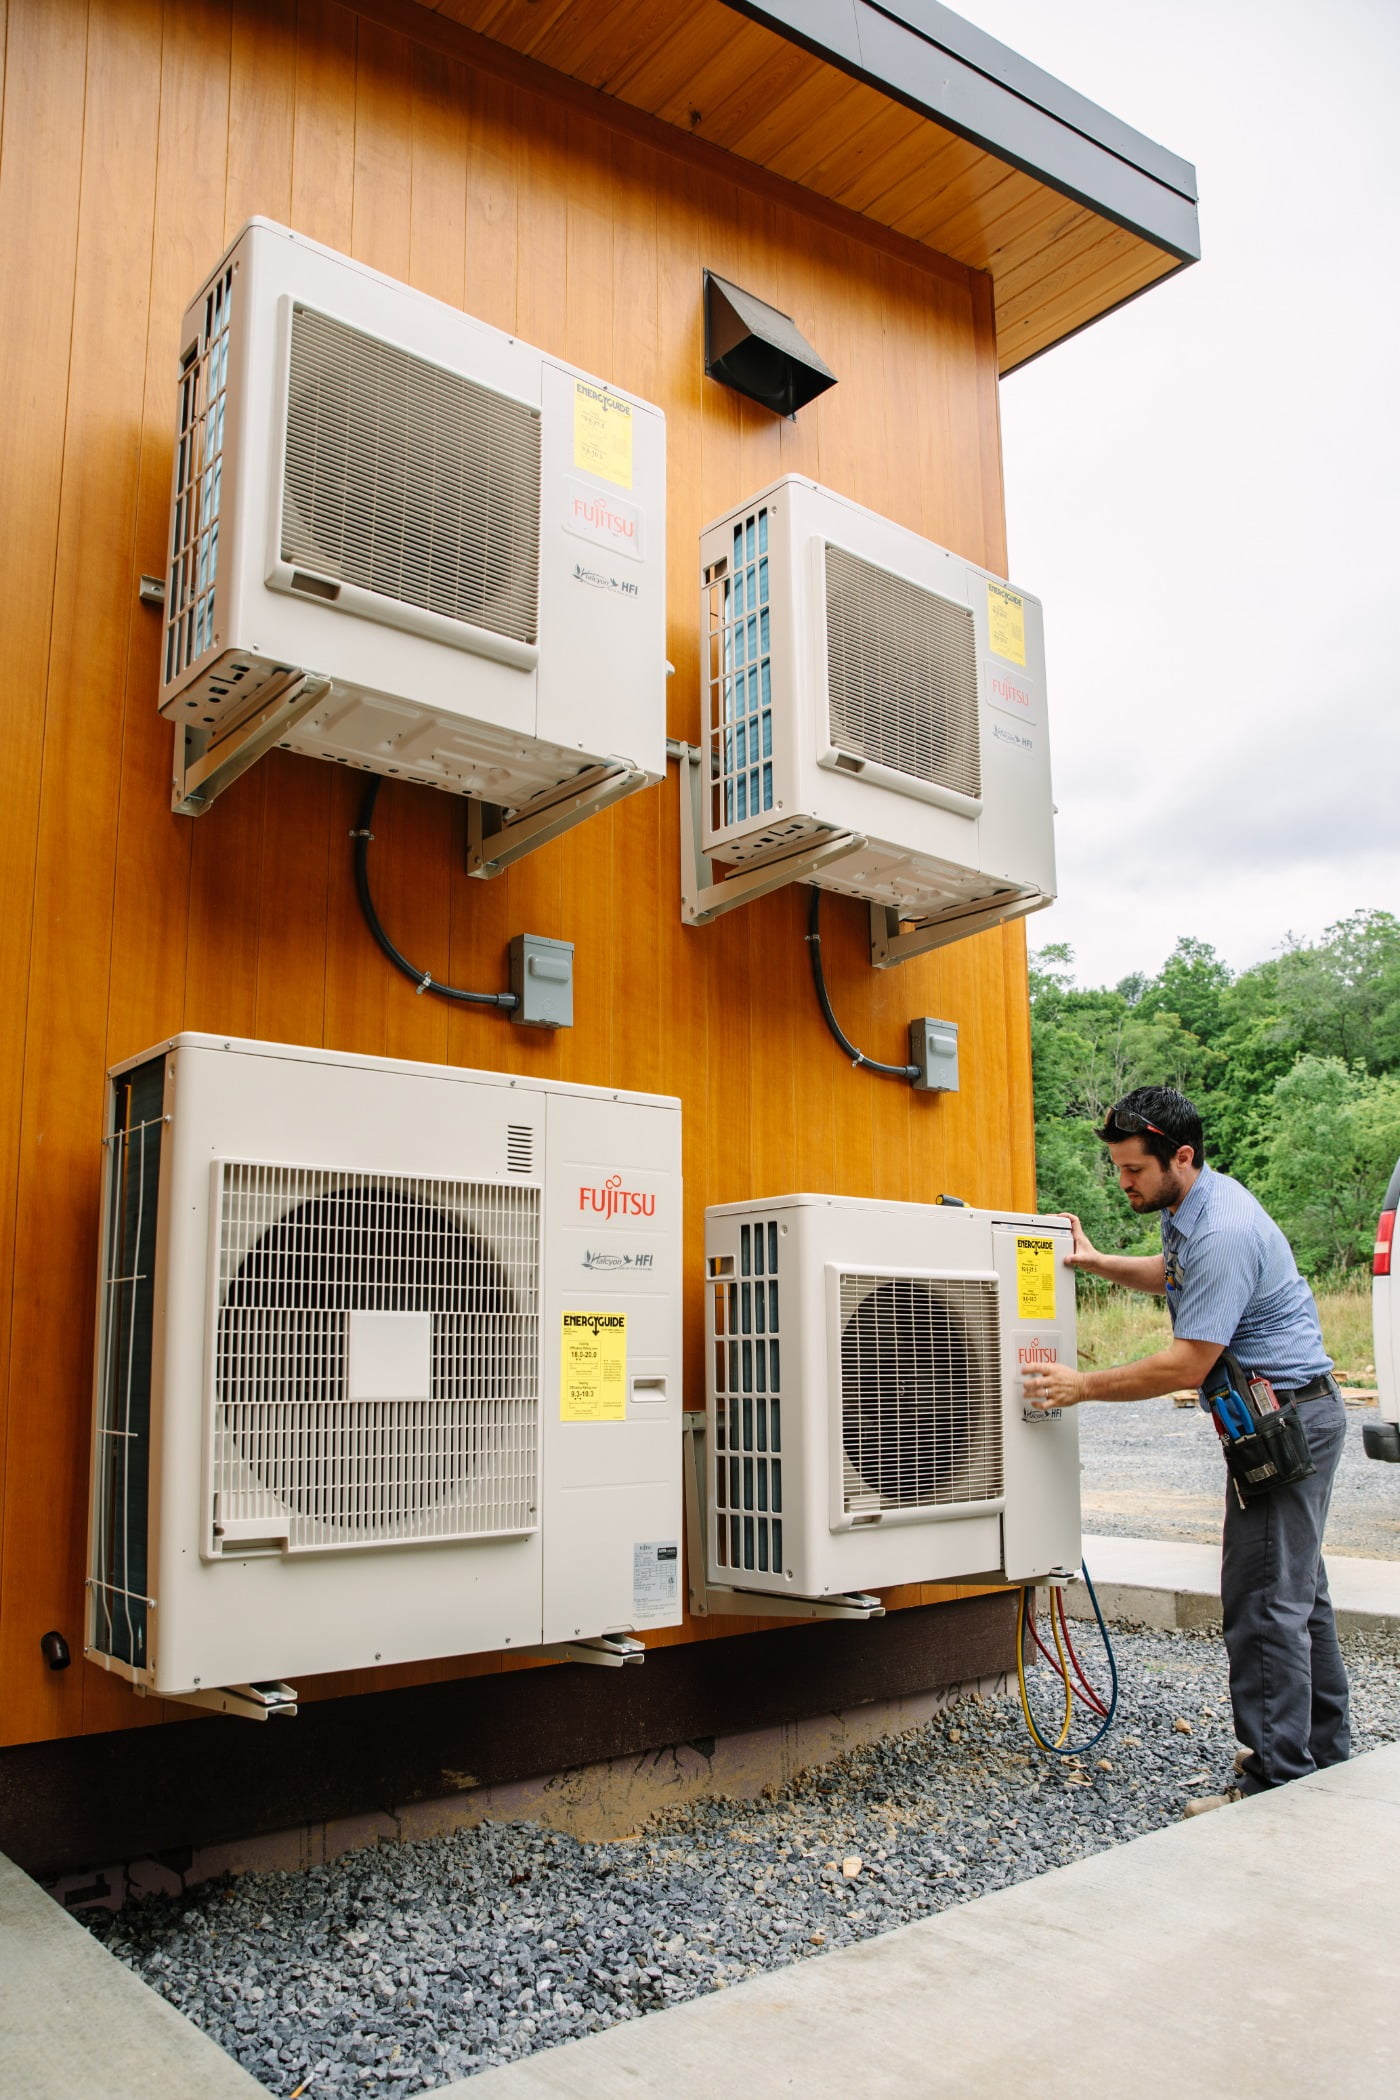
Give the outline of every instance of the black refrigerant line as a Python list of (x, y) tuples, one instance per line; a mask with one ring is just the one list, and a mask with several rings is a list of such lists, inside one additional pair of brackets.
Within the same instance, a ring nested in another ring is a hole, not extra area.
[(489, 993), (459, 989), (433, 979), (430, 973), (419, 969), (409, 962), (386, 933), (375, 906), (370, 888), (368, 868), (368, 849), (374, 835), (370, 827), (383, 780), (376, 775), (368, 784), (360, 810), (358, 828), (352, 831), (354, 874), (358, 900), (369, 929), (379, 947), (394, 966), (413, 982), (418, 993), (430, 992), (441, 998), (463, 1004), (508, 1010), (518, 1006), (517, 996), (511, 992)]
[(809, 891), (808, 931), (805, 937), (808, 944), (814, 985), (823, 1016), (832, 1035), (854, 1064), (880, 1076), (886, 1076), (908, 1083), (919, 1077), (920, 1067), (911, 1064), (893, 1065), (870, 1059), (854, 1046), (841, 1028), (835, 1016), (826, 985), (821, 955), (820, 916), (820, 891), (814, 884)]

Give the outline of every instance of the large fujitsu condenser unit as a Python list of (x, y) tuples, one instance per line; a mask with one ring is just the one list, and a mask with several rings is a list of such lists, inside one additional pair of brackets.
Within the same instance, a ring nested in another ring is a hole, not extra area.
[(655, 406), (288, 229), (258, 218), (246, 225), (183, 319), (161, 709), (185, 730), (190, 807), (200, 807), (199, 779), (217, 767), (233, 736), (517, 807), (603, 764), (658, 778), (665, 772), (665, 419)]
[(1077, 1570), (1080, 1560), (1079, 1455), (1075, 1410), (1036, 1414), (1022, 1396), (1020, 1373), (1038, 1363), (1076, 1360), (1074, 1277), (1063, 1265), (1071, 1236), (1064, 1220), (966, 1208), (800, 1194), (711, 1208), (706, 1217), (708, 1327), (707, 1510), (709, 1581), (735, 1589), (818, 1598), (906, 1583), (979, 1577), (1017, 1582)]
[(626, 1633), (680, 1619), (680, 1109), (674, 1100), (267, 1043), (184, 1034), (116, 1068), (110, 1078), (97, 1350), (88, 1653), (149, 1692), (175, 1696), (311, 1673)]
[(1033, 596), (919, 535), (799, 476), (786, 476), (706, 528), (702, 536), (702, 845), (705, 855), (734, 867), (760, 867), (842, 833), (864, 843), (809, 877), (821, 886), (895, 909), (905, 919), (984, 925), (1046, 906), (1056, 894), (1041, 606)]

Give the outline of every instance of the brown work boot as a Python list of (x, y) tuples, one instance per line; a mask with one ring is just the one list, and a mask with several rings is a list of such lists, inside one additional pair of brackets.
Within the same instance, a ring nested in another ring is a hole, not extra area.
[(1239, 1801), (1243, 1798), (1241, 1789), (1231, 1785), (1222, 1794), (1207, 1796), (1189, 1801), (1184, 1807), (1182, 1813), (1184, 1818), (1191, 1818)]

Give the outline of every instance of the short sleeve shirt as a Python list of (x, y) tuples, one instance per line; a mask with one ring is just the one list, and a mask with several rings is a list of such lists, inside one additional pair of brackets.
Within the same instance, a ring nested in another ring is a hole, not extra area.
[(1160, 1213), (1168, 1306), (1175, 1336), (1230, 1348), (1246, 1369), (1263, 1373), (1277, 1388), (1301, 1386), (1330, 1370), (1312, 1291), (1299, 1273), (1286, 1237), (1255, 1198), (1238, 1182), (1205, 1165), (1177, 1210)]

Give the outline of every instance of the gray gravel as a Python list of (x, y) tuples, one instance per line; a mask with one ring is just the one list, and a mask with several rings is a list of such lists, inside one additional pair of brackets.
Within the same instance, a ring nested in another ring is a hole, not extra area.
[[(532, 1824), (486, 1825), (441, 1839), (360, 1850), (310, 1873), (250, 1873), (177, 1899), (151, 1897), (88, 1921), (107, 1946), (278, 2094), (410, 2094), (903, 1924), (1143, 1834), (1177, 1818), (1185, 1800), (1228, 1783), (1234, 1748), (1221, 1646), (1210, 1636), (1127, 1633), (1116, 1637), (1123, 1691), (1119, 1722), (1108, 1741), (1075, 1766), (1031, 1750), (1014, 1697), (963, 1700), (929, 1725), (848, 1755), (755, 1802), (711, 1801), (665, 1815), (628, 1841), (589, 1845)], [(1400, 1661), (1376, 1644), (1349, 1642), (1359, 1751), (1400, 1737)], [(1044, 1668), (1032, 1678), (1048, 1718), (1050, 1681)], [(1086, 1666), (1101, 1676), (1102, 1655), (1080, 1642)]]
[[(1080, 1410), (1084, 1530), (1091, 1534), (1218, 1543), (1224, 1499), (1224, 1474), (1216, 1434), (1200, 1408), (1177, 1408), (1169, 1397), (1136, 1403), (1087, 1405)], [(1377, 1420), (1375, 1408), (1348, 1408), (1348, 1435), (1336, 1481), (1325, 1541), (1326, 1550), (1339, 1554), (1400, 1560), (1400, 1466), (1369, 1460), (1362, 1449), (1363, 1423)]]

